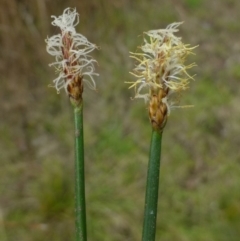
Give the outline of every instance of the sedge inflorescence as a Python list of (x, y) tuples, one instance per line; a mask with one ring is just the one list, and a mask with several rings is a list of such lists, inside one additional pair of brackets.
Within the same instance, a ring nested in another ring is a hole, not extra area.
[(95, 71), (94, 65), (96, 61), (88, 54), (98, 47), (94, 44), (90, 43), (85, 36), (76, 32), (75, 27), (79, 22), (79, 15), (76, 11), (76, 9), (66, 8), (62, 15), (58, 17), (54, 16), (50, 16), (54, 19), (51, 24), (60, 28), (61, 32), (58, 34), (46, 39), (47, 46), (46, 49), (49, 54), (55, 57), (55, 62), (51, 63), (50, 66), (54, 66), (59, 77), (53, 80), (54, 86), (58, 92), (62, 89), (65, 89), (70, 98), (76, 101), (81, 101), (82, 97), (83, 87), (83, 83), (86, 83), (88, 87), (92, 89), (96, 89), (96, 86), (94, 78), (95, 75), (99, 75)]
[(138, 78), (133, 82), (126, 82), (131, 84), (130, 88), (135, 88), (135, 98), (143, 98), (149, 105), (149, 114), (153, 127), (161, 130), (165, 126), (167, 118), (172, 108), (177, 107), (172, 98), (172, 94), (187, 89), (190, 81), (193, 77), (189, 75), (187, 71), (196, 64), (185, 65), (185, 61), (187, 56), (192, 53), (192, 50), (196, 47), (189, 47), (189, 45), (182, 43), (181, 38), (176, 36), (175, 33), (178, 32), (178, 27), (182, 22), (169, 24), (166, 29), (152, 30), (144, 33), (145, 36), (143, 45), (139, 47), (142, 52), (131, 53), (130, 57), (136, 60), (138, 63), (131, 74)]

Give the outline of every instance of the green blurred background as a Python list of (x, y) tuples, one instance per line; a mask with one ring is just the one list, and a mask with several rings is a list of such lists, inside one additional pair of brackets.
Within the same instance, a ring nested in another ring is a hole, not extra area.
[(0, 109), (1, 114), (0, 129), (0, 241), (7, 241), (67, 241), (74, 240), (74, 190), (73, 113), (67, 97), (63, 91), (59, 96), (53, 88), (47, 88), (55, 76), (54, 70), (47, 65), (54, 59), (45, 52), (45, 37), (58, 33), (58, 29), (51, 26), (51, 15), (60, 15), (66, 7), (76, 7), (80, 15), (80, 24), (76, 28), (91, 41), (101, 47), (101, 51), (95, 51), (93, 55), (100, 63), (96, 70), (101, 74), (97, 80), (98, 92), (93, 92), (85, 88), (84, 99), (86, 170), (86, 191), (89, 241), (139, 241), (141, 237), (142, 219), (149, 144), (151, 133), (146, 107), (142, 100), (131, 100), (134, 94), (123, 81), (135, 80), (129, 73), (134, 66), (134, 61), (129, 58), (129, 51), (135, 51), (142, 41), (142, 32), (152, 29), (164, 28), (171, 22), (184, 21), (179, 33), (183, 38), (183, 42), (199, 46), (189, 62), (196, 62), (198, 66), (191, 70), (191, 74), (196, 74), (196, 81), (192, 82), (190, 90), (182, 94), (181, 105), (194, 104), (194, 108), (173, 110), (164, 132), (158, 221), (156, 241), (240, 241), (240, 126), (240, 90), (239, 86), (240, 70), (240, 1), (236, 0), (131, 0), (80, 0), (59, 1), (41, 0), (0, 0)]

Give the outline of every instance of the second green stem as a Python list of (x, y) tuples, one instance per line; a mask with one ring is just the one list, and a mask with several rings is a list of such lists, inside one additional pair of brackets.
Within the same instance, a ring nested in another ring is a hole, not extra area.
[(160, 165), (161, 147), (162, 133), (156, 132), (158, 131), (153, 130), (152, 133), (152, 138), (151, 140), (150, 151), (148, 169), (146, 189), (145, 204), (144, 221), (143, 226), (142, 241), (153, 241), (155, 240), (156, 228), (157, 214), (158, 200), (159, 178), (160, 170)]

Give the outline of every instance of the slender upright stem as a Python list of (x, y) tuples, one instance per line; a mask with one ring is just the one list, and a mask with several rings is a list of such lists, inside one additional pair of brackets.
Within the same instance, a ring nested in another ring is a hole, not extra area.
[(87, 241), (87, 231), (86, 218), (85, 195), (85, 187), (84, 164), (84, 152), (83, 129), (83, 106), (82, 104), (79, 106), (74, 107), (74, 111), (75, 131), (75, 213), (76, 221), (75, 219), (76, 229), (76, 241)]
[(155, 241), (156, 227), (157, 213), (158, 199), (159, 177), (160, 169), (160, 165), (161, 147), (162, 133), (156, 132), (158, 131), (154, 130), (152, 132), (152, 138), (151, 140), (150, 151), (148, 169), (146, 189), (144, 219), (142, 237), (142, 241)]

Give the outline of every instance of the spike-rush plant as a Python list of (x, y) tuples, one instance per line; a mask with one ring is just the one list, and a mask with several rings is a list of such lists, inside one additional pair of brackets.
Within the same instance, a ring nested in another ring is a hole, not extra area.
[(68, 8), (64, 10), (62, 15), (58, 17), (52, 16), (53, 20), (52, 25), (60, 28), (60, 33), (51, 37), (46, 39), (47, 47), (47, 52), (51, 55), (55, 57), (55, 62), (51, 63), (50, 66), (54, 66), (58, 74), (57, 78), (53, 80), (54, 86), (58, 92), (62, 89), (64, 89), (69, 97), (73, 107), (74, 111), (75, 137), (75, 204), (76, 226), (76, 241), (87, 241), (85, 195), (84, 161), (83, 118), (83, 97), (82, 99), (83, 89), (85, 84), (91, 89), (96, 89), (96, 85), (93, 77), (98, 75), (95, 71), (94, 64), (97, 62), (88, 54), (98, 47), (97, 46), (89, 42), (86, 37), (76, 32), (75, 27), (79, 22), (79, 15), (75, 9)]
[[(160, 165), (162, 134), (168, 118), (172, 109), (187, 107), (178, 105), (175, 96), (189, 87), (189, 81), (194, 78), (186, 72), (196, 64), (185, 65), (185, 60), (195, 47), (183, 44), (180, 37), (175, 36), (181, 23), (174, 23), (169, 25), (166, 29), (152, 30), (144, 33), (143, 45), (139, 47), (140, 51), (136, 53), (131, 53), (130, 57), (136, 60), (138, 63), (131, 74), (138, 78), (133, 82), (127, 82), (131, 87), (135, 89), (135, 98), (143, 98), (148, 105), (148, 111), (152, 129), (146, 189), (144, 219), (142, 237), (142, 241), (155, 241), (156, 228), (158, 197)], [(60, 17), (53, 16), (52, 25), (60, 28), (60, 33), (51, 37), (46, 39), (48, 53), (55, 57), (55, 61), (49, 65), (54, 66), (58, 75), (53, 81), (54, 85), (58, 93), (63, 88), (67, 94), (74, 109), (75, 139), (75, 201), (76, 235), (76, 241), (87, 241), (87, 232), (85, 198), (84, 157), (83, 118), (83, 89), (85, 84), (91, 89), (96, 90), (96, 85), (93, 76), (99, 75), (95, 71), (94, 64), (97, 62), (88, 54), (98, 47), (89, 42), (86, 37), (76, 32), (75, 27), (79, 22), (79, 15), (75, 9), (67, 8)]]
[(185, 65), (185, 60), (195, 47), (183, 44), (180, 37), (175, 36), (175, 33), (178, 32), (178, 28), (181, 23), (174, 23), (169, 25), (168, 25), (166, 29), (152, 30), (144, 33), (143, 45), (139, 47), (140, 52), (135, 53), (131, 53), (130, 57), (136, 60), (138, 63), (131, 74), (138, 78), (135, 82), (126, 82), (131, 84), (129, 88), (135, 87), (135, 98), (143, 98), (148, 105), (148, 111), (150, 120), (152, 127), (152, 134), (148, 167), (145, 201), (144, 221), (143, 224), (142, 241), (155, 241), (157, 213), (158, 200), (159, 178), (160, 168), (161, 148), (162, 134), (171, 110), (178, 107), (188, 107), (186, 106), (177, 106), (173, 95), (187, 89), (190, 81), (193, 77), (188, 74), (187, 70), (196, 65), (195, 64)]

